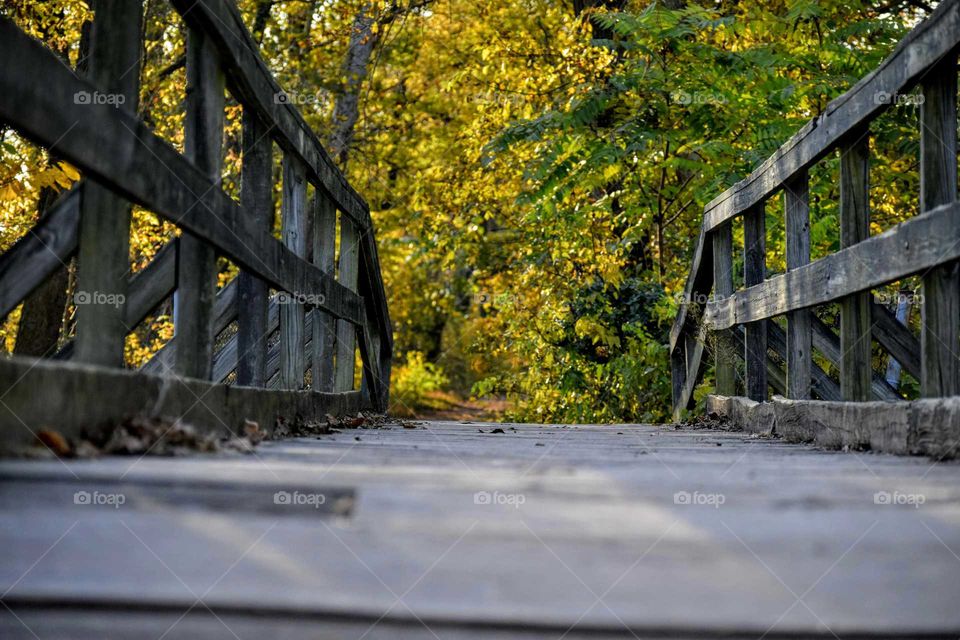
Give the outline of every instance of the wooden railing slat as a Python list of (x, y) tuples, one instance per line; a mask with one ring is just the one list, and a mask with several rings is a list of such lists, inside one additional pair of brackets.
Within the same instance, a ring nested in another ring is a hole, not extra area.
[[(281, 383), (283, 388), (296, 390), (303, 387), (305, 370), (304, 361), (304, 305), (300, 300), (308, 294), (314, 296), (317, 292), (307, 291), (299, 291), (281, 296), (284, 302), (280, 307), (280, 325)], [(297, 159), (285, 154), (283, 160), (283, 183), (281, 204), (282, 228), (281, 234), (285, 245), (296, 254), (302, 257), (306, 257), (306, 225), (307, 221), (306, 202), (306, 179), (303, 165)]]
[[(77, 334), (74, 358), (85, 363), (118, 367), (123, 366), (125, 337), (129, 330), (123, 321), (123, 307), (127, 296), (126, 283), (130, 269), (129, 248), (131, 205), (106, 187), (89, 179), (84, 185), (81, 196), (78, 247), (78, 276), (74, 299), (77, 306)], [(93, 4), (95, 14), (91, 38), (89, 74), (96, 85), (102, 88), (119, 108), (135, 114), (138, 102), (141, 49), (142, 2), (112, 2), (108, 0), (96, 0)], [(88, 94), (87, 104), (93, 101), (93, 95)], [(7, 64), (14, 64), (12, 57)]]
[[(928, 72), (923, 81), (920, 121), (921, 134), (920, 165), (920, 211), (927, 211), (944, 204), (956, 202), (957, 196), (957, 54), (953, 54), (946, 57)], [(960, 262), (943, 263), (924, 275), (921, 332), (921, 353), (922, 357), (921, 394), (926, 397), (952, 396), (960, 394)], [(952, 220), (954, 227), (960, 227), (960, 216)]]
[[(767, 339), (766, 322), (757, 322), (744, 325), (745, 383), (747, 397), (757, 401), (767, 400)], [(749, 210), (744, 217), (744, 283), (747, 287), (764, 282), (766, 267), (766, 240), (764, 203), (760, 203)]]
[[(330, 392), (334, 390), (334, 360), (336, 348), (336, 320), (319, 308), (312, 312), (313, 320), (311, 324), (312, 362), (312, 388), (317, 391)], [(336, 220), (337, 212), (335, 206), (324, 193), (318, 192), (314, 198), (312, 235), (313, 261), (316, 266), (332, 276), (335, 272), (336, 254)]]
[[(340, 320), (337, 324), (336, 343), (336, 358), (335, 391), (348, 391), (353, 389), (354, 385), (356, 343), (357, 331), (356, 327)], [(340, 240), (338, 270), (338, 281), (352, 291), (356, 291), (358, 278), (359, 258), (359, 237), (358, 232), (352, 221), (341, 215), (340, 222)]]
[[(712, 231), (714, 287), (714, 294), (717, 299), (723, 299), (733, 294), (732, 253), (732, 225), (726, 224), (718, 227)], [(716, 345), (715, 360), (715, 372), (717, 393), (721, 395), (730, 396), (736, 395), (736, 370), (732, 344), (726, 334), (721, 331), (715, 334)]]
[[(801, 170), (784, 188), (784, 205), (786, 224), (786, 260), (788, 272), (808, 264), (810, 259), (809, 182), (807, 172)], [(811, 325), (810, 310), (800, 309), (791, 312), (787, 319), (786, 343), (787, 355), (787, 396), (793, 399), (806, 399), (810, 397), (811, 368), (812, 364), (811, 341)]]
[[(870, 303), (872, 299), (869, 291), (862, 291), (843, 298), (840, 302), (841, 327), (840, 332), (840, 380), (843, 399), (850, 401), (868, 401), (871, 395), (871, 322)], [(856, 245), (869, 237), (869, 132), (865, 130), (853, 134), (851, 142), (840, 149), (840, 246), (844, 248)]]

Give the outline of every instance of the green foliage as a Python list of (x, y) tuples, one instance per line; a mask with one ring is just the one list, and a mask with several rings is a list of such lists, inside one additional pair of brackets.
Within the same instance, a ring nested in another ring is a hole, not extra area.
[(393, 368), (391, 401), (393, 405), (392, 412), (406, 414), (414, 410), (432, 407), (435, 401), (431, 402), (431, 394), (435, 394), (445, 388), (449, 381), (442, 369), (437, 365), (426, 361), (423, 353), (416, 351), (411, 351), (406, 354), (406, 362)]

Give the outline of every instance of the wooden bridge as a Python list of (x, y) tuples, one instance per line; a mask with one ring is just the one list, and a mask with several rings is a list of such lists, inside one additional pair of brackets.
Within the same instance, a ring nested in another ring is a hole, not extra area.
[[(8, 453), (49, 449), (45, 460), (9, 457), (0, 463), (0, 632), (3, 638), (578, 638), (956, 638), (960, 632), (960, 467), (952, 462), (960, 433), (960, 211), (957, 204), (956, 117), (960, 0), (945, 0), (877, 70), (839, 98), (744, 181), (708, 205), (681, 309), (671, 335), (675, 410), (688, 409), (712, 351), (717, 392), (705, 402), (727, 425), (526, 425), (383, 421), (372, 417), (387, 408), (393, 338), (370, 213), (266, 67), (232, 0), (171, 0), (188, 28), (185, 153), (179, 153), (136, 117), (142, 8), (139, 1), (96, 0), (87, 72), (79, 75), (6, 19), (0, 19), (0, 121), (79, 168), (84, 178), (45, 212), (33, 230), (0, 257), (0, 315), (6, 316), (76, 256), (77, 335), (49, 357), (0, 359), (0, 446)], [(921, 92), (921, 214), (880, 236), (868, 236), (868, 127), (890, 101), (917, 85)], [(807, 168), (841, 149), (841, 252), (810, 263)], [(126, 334), (172, 296), (176, 336), (139, 372), (122, 367)], [(128, 246), (132, 203), (158, 213), (182, 231), (147, 267), (130, 276)], [(923, 331), (918, 339), (870, 295), (870, 290), (913, 273), (924, 276)], [(243, 107), (242, 189), (238, 203), (219, 184), (225, 90)], [(788, 272), (766, 280), (763, 203), (784, 190)], [(870, 368), (871, 336), (922, 386), (925, 399), (911, 402)], [(744, 217), (744, 289), (734, 292), (732, 220)], [(281, 240), (274, 239), (273, 144), (282, 152)], [(246, 452), (160, 457), (148, 453), (211, 446), (210, 435)], [(843, 311), (839, 338), (810, 309), (836, 300)], [(216, 256), (235, 262), (240, 275), (218, 290)], [(85, 458), (84, 446), (135, 455)], [(832, 366), (817, 366), (814, 349)]]

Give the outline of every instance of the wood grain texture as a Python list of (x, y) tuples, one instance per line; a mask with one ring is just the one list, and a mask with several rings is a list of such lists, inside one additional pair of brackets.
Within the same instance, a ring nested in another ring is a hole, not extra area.
[[(129, 248), (131, 205), (96, 180), (86, 180), (81, 194), (78, 263), (78, 275), (74, 298), (76, 304), (77, 328), (75, 359), (92, 364), (123, 367), (125, 336), (132, 329), (123, 323), (123, 307), (127, 294), (127, 279), (130, 269)], [(111, 2), (107, 0), (96, 0), (93, 4), (95, 14), (91, 40), (89, 74), (93, 82), (116, 101), (122, 96), (122, 103), (117, 108), (136, 114), (138, 104), (143, 6), (141, 2)]]
[[(240, 356), (236, 368), (238, 385), (263, 387), (266, 380), (267, 341), (269, 335), (267, 327), (268, 284), (254, 273), (242, 269), (237, 279), (238, 295), (238, 317), (237, 348)], [(272, 233), (274, 215), (273, 194), (273, 150), (269, 131), (251, 111), (245, 109), (243, 113), (243, 149), (241, 179), (241, 205), (255, 217), (255, 221), (260, 222), (260, 232), (266, 234)], [(214, 372), (214, 381), (219, 379)]]
[[(305, 336), (304, 329), (305, 304), (299, 301), (309, 296), (312, 300), (318, 292), (306, 291), (282, 292), (280, 296), (280, 324), (281, 384), (284, 389), (298, 390), (303, 387), (305, 370), (304, 357)], [(281, 210), (282, 221), (281, 234), (285, 246), (299, 256), (306, 257), (307, 214), (306, 209), (306, 185), (305, 169), (300, 161), (285, 154), (283, 161), (283, 180)]]
[[(730, 224), (718, 226), (712, 231), (714, 290), (714, 297), (719, 300), (730, 296), (733, 292), (732, 261), (732, 229)], [(730, 396), (735, 395), (737, 386), (736, 375), (736, 358), (732, 342), (729, 337), (722, 330), (713, 334), (716, 341), (715, 354), (715, 372), (717, 393)]]
[[(756, 322), (744, 325), (745, 390), (747, 397), (757, 401), (764, 401), (767, 397), (767, 338), (765, 322)], [(764, 282), (766, 269), (766, 249), (765, 206), (761, 203), (751, 208), (744, 216), (744, 283), (747, 287)]]
[[(354, 385), (357, 328), (352, 324), (340, 321), (337, 323), (336, 344), (336, 369), (334, 385), (334, 391), (348, 391), (353, 389)], [(338, 265), (338, 282), (349, 290), (355, 291), (357, 286), (359, 263), (359, 239), (358, 231), (350, 219), (340, 216), (340, 241)]]
[[(313, 319), (311, 324), (312, 360), (312, 388), (317, 391), (328, 392), (334, 390), (334, 361), (336, 350), (336, 320), (321, 309), (317, 308), (311, 312)], [(325, 194), (317, 192), (312, 204), (313, 217), (312, 234), (313, 262), (319, 268), (332, 276), (335, 272), (336, 260), (336, 228), (337, 212), (335, 206)]]
[[(920, 170), (921, 181), (920, 210), (924, 212), (957, 200), (957, 54), (953, 54), (946, 57), (925, 75), (922, 88)], [(960, 263), (952, 262), (936, 266), (924, 275), (921, 332), (921, 394), (926, 397), (952, 396), (960, 394)], [(953, 224), (960, 227), (960, 217), (954, 217)]]
[(957, 203), (951, 203), (910, 219), (883, 233), (857, 244), (754, 286), (735, 293), (730, 299), (708, 303), (705, 315), (706, 323), (715, 329), (728, 328), (734, 324), (772, 317), (807, 307), (824, 304), (859, 291), (872, 289), (960, 258), (960, 226), (956, 222), (960, 207)]
[[(254, 217), (213, 184), (199, 170), (133, 116), (108, 105), (75, 105), (72, 98), (76, 92), (97, 90), (90, 82), (79, 79), (51, 53), (16, 27), (10, 20), (0, 17), (0, 57), (19, 59), (19, 65), (0, 65), (0, 94), (18, 95), (18, 101), (0, 100), (0, 118), (40, 145), (53, 146), (62, 157), (130, 199), (212, 243), (239, 266), (252, 271), (277, 288), (290, 291), (318, 290), (324, 292), (324, 306), (331, 314), (358, 323), (362, 321), (359, 297), (272, 238), (256, 232)], [(39, 76), (48, 79), (41, 87), (34, 80)]]
[[(807, 265), (810, 261), (809, 179), (806, 170), (802, 170), (784, 187), (784, 205), (786, 225), (786, 264), (788, 272)], [(810, 310), (800, 309), (791, 312), (787, 319), (786, 345), (787, 353), (787, 397), (794, 399), (809, 399), (812, 367), (811, 328)]]
[[(868, 401), (871, 396), (871, 294), (866, 290), (845, 297), (840, 302), (841, 329), (840, 334), (840, 380), (843, 399), (850, 401)], [(840, 147), (840, 246), (844, 248), (856, 245), (869, 237), (869, 132), (857, 130), (852, 136), (852, 141)]]

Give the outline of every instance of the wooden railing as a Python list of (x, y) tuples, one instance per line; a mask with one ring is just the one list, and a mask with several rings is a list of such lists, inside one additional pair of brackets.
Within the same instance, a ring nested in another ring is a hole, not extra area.
[[(88, 74), (80, 78), (55, 55), (8, 20), (0, 17), (0, 121), (79, 168), (85, 177), (58, 201), (21, 240), (0, 256), (0, 317), (7, 315), (71, 257), (77, 256), (77, 335), (56, 356), (105, 367), (123, 367), (125, 336), (172, 294), (176, 336), (144, 367), (145, 371), (257, 387), (354, 394), (355, 349), (359, 346), (363, 371), (361, 389), (366, 406), (382, 411), (387, 407), (392, 348), (392, 333), (369, 207), (353, 189), (267, 69), (232, 0), (171, 0), (187, 26), (185, 153), (180, 154), (136, 117), (143, 11), (141, 1), (95, 1)], [(150, 210), (179, 226), (183, 234), (160, 251), (147, 267), (130, 277), (129, 248), (131, 202)], [(241, 202), (234, 201), (220, 186), (225, 88), (243, 108)], [(273, 237), (273, 142), (283, 151), (282, 242)], [(216, 254), (224, 255), (240, 267), (239, 277), (217, 291)], [(236, 331), (227, 338), (224, 330), (236, 321)], [(335, 251), (339, 211), (339, 256)], [(308, 184), (315, 194), (308, 202)]]
[[(871, 368), (871, 337), (920, 382), (923, 397), (960, 395), (960, 205), (957, 200), (957, 48), (960, 41), (960, 1), (944, 0), (927, 20), (916, 26), (878, 68), (828, 105), (824, 113), (806, 125), (749, 176), (707, 204), (680, 308), (670, 335), (674, 417), (693, 405), (694, 390), (705, 369), (705, 351), (714, 350), (716, 393), (732, 397), (740, 392), (757, 401), (767, 400), (768, 387), (790, 398), (859, 401), (871, 399), (896, 400), (902, 396)], [(920, 214), (879, 235), (869, 235), (869, 123), (919, 84)], [(811, 263), (807, 169), (837, 150), (840, 155), (840, 251)], [(911, 275), (922, 275), (922, 329), (919, 340), (873, 297), (870, 290)], [(765, 202), (783, 192), (786, 239), (786, 273), (767, 279), (765, 275)], [(731, 220), (743, 216), (743, 290), (734, 291)], [(839, 303), (841, 324), (839, 337), (811, 312), (816, 305)], [(840, 371), (838, 382), (818, 366), (812, 357), (814, 348)], [(786, 332), (771, 319), (786, 315)], [(743, 376), (738, 375), (737, 359), (744, 359)]]

